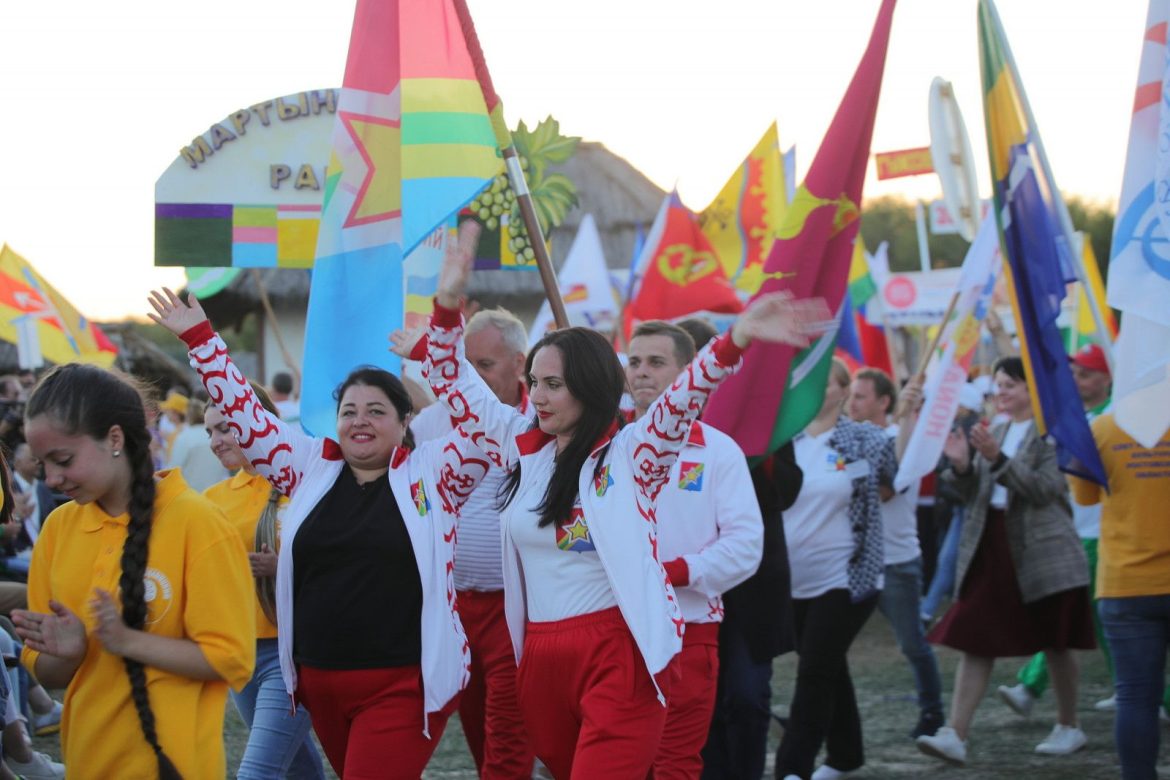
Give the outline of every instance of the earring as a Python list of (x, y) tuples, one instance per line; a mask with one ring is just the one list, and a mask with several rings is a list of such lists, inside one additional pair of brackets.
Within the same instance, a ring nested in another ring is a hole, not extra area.
[(116, 449), (112, 452), (113, 457), (118, 458), (116, 457), (120, 457), (121, 451)]

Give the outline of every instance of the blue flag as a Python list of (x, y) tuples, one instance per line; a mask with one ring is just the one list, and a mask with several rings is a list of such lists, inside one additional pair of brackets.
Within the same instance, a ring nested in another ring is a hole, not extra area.
[(1051, 435), (1056, 443), (1059, 463), (1062, 471), (1105, 485), (1107, 481), (1098, 451), (1081, 405), (1057, 321), (1067, 284), (1074, 279), (1067, 256), (1067, 248), (1051, 196), (1043, 182), (1038, 179), (1027, 143), (1011, 148), (1011, 165), (1002, 197), (1008, 209), (1001, 222), (1005, 258), (1009, 269), (1009, 289), (1020, 329), (1019, 336), (1022, 356), (1028, 369), (1028, 383), (1039, 433)]

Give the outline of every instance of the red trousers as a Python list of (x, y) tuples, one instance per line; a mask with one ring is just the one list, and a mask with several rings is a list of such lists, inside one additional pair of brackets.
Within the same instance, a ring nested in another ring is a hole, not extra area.
[(298, 697), (309, 711), (314, 729), (335, 772), (344, 780), (418, 780), (439, 742), (448, 719), (455, 709), (457, 696), (440, 711), (429, 716), (429, 739), (424, 735), (422, 682), (419, 666), (357, 670), (326, 670), (300, 666), (299, 671)]
[(533, 753), (528, 743), (516, 693), (517, 670), (515, 656), (505, 618), (503, 592), (458, 591), (458, 609), (471, 651), (471, 679), (460, 699), (458, 710), (461, 724), (481, 780), (513, 780), (532, 777)]
[[(560, 621), (528, 624), (518, 679), (519, 702), (532, 748), (557, 780), (616, 780), (620, 778), (645, 778), (652, 766), (666, 718), (666, 709), (658, 700), (655, 686), (643, 659), (617, 607)], [(657, 676), (664, 695), (669, 695), (674, 662)]]
[(666, 721), (652, 773), (654, 780), (697, 780), (703, 772), (701, 751), (707, 740), (715, 702), (718, 674), (718, 623), (687, 623), (682, 652), (675, 659), (681, 675), (672, 684)]

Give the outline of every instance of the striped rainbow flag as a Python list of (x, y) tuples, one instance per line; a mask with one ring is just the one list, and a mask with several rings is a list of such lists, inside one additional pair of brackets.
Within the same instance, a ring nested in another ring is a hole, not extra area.
[(386, 350), (386, 335), (406, 322), (408, 295), (416, 295), (430, 274), (423, 268), (404, 269), (404, 258), (470, 201), (504, 168), (497, 152), (498, 133), (488, 106), (502, 119), (502, 110), (483, 69), (481, 57), (473, 55), (454, 0), (357, 0), (350, 47), (336, 112), (306, 325), (301, 423), (315, 435), (333, 435), (336, 419), (332, 390), (357, 365), (372, 364), (397, 373), (400, 361)]

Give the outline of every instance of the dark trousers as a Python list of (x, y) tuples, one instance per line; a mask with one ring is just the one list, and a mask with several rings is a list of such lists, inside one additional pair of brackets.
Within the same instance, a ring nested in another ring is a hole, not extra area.
[(793, 599), (795, 629), (799, 656), (796, 685), (790, 709), (788, 727), (776, 756), (776, 778), (783, 778), (791, 774), (807, 779), (812, 773), (816, 757), (823, 743), (827, 749), (826, 763), (835, 769), (849, 771), (861, 767), (864, 762), (861, 724), (847, 661), (848, 649), (876, 606), (877, 594), (859, 603), (852, 603), (847, 590), (830, 590), (814, 599)]
[(753, 659), (748, 649), (748, 643), (741, 632), (724, 623), (719, 635), (719, 669), (715, 705), (707, 741), (702, 751), (703, 767), (701, 780), (759, 780), (763, 775), (767, 749), (767, 739), (771, 716), (770, 706), (772, 667), (771, 659), (761, 662)]

